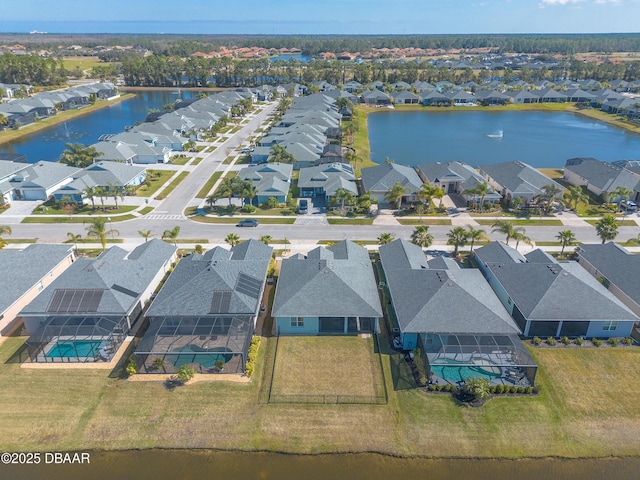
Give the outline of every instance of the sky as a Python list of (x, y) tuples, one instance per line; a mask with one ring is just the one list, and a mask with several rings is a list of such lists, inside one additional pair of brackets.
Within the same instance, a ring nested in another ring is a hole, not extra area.
[(219, 34), (425, 34), (544, 33), (587, 33), (638, 32), (640, 28), (640, 0), (312, 0), (110, 0), (104, 3), (80, 0), (0, 0), (0, 32), (28, 32), (34, 30), (57, 33), (170, 33)]

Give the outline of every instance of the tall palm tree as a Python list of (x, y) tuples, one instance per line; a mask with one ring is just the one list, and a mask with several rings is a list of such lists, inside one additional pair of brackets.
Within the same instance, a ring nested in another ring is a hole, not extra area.
[(550, 209), (553, 204), (554, 200), (563, 192), (563, 189), (553, 182), (542, 187), (542, 193), (533, 199), (541, 209), (546, 211)]
[(92, 219), (91, 219), (90, 223), (85, 227), (87, 230), (87, 236), (99, 239), (102, 246), (103, 251), (106, 250), (107, 238), (110, 235), (119, 235), (119, 231), (114, 229), (106, 230), (106, 225), (107, 219), (103, 217), (97, 217)]
[[(629, 197), (634, 193), (632, 190), (624, 186), (619, 186), (610, 193), (613, 198), (618, 198), (618, 210), (620, 210), (622, 202), (627, 202)], [(626, 213), (626, 208), (625, 211)]]
[(75, 234), (72, 232), (68, 232), (67, 235), (70, 239), (74, 245), (74, 248), (76, 256), (78, 256), (78, 249), (77, 242), (81, 240), (82, 236), (79, 234)]
[(492, 226), (492, 232), (498, 232), (502, 233), (506, 235), (506, 244), (508, 245), (510, 239), (514, 237), (514, 233), (516, 233), (516, 231), (513, 223), (509, 221), (505, 220), (497, 220)]
[(606, 214), (597, 222), (596, 227), (597, 234), (601, 239), (603, 244), (607, 241), (614, 240), (618, 233), (618, 225), (616, 220), (614, 216)]
[(427, 207), (427, 211), (431, 212), (431, 202), (434, 195), (436, 191), (437, 187), (428, 183), (423, 183), (418, 191), (416, 195), (419, 200), (425, 203), (426, 207)]
[(174, 246), (177, 246), (177, 238), (180, 232), (180, 227), (176, 226), (172, 229), (168, 229), (164, 231), (161, 238), (164, 240), (169, 239), (167, 240), (172, 240), (174, 244)]
[(441, 211), (443, 208), (443, 199), (446, 194), (446, 193), (442, 187), (436, 187), (436, 188), (433, 194), (433, 197), (439, 199), (439, 205), (438, 207)]
[(476, 241), (485, 240), (489, 240), (484, 229), (475, 229), (472, 225), (467, 225), (467, 237), (470, 241), (470, 252), (473, 253), (474, 245)]
[(529, 237), (525, 235), (525, 229), (522, 227), (515, 227), (514, 229), (515, 231), (512, 238), (516, 240), (516, 244), (515, 248), (517, 249), (519, 245), (520, 242), (526, 243), (528, 245), (533, 246), (533, 243)]
[(464, 190), (461, 192), (465, 195), (472, 195), (472, 203), (471, 201), (472, 208), (474, 208), (476, 204), (476, 198), (478, 194), (477, 185), (477, 184), (472, 187)]
[(571, 245), (575, 242), (576, 238), (575, 233), (568, 229), (566, 230), (559, 231), (556, 237), (560, 242), (562, 246), (561, 253), (560, 255), (562, 256), (566, 247)]
[(92, 210), (95, 210), (95, 198), (97, 195), (96, 188), (94, 187), (88, 186), (81, 192), (88, 198), (89, 198), (92, 204)]
[(153, 236), (153, 234), (151, 230), (138, 230), (137, 234), (138, 233), (145, 241), (145, 243), (147, 242), (149, 238)]
[(344, 217), (345, 213), (345, 204), (353, 202), (354, 198), (352, 193), (342, 188), (336, 190), (333, 196), (335, 200), (341, 203), (341, 213)]
[(233, 247), (239, 244), (240, 242), (240, 238), (237, 234), (233, 233), (229, 233), (225, 238), (225, 242), (231, 246)]
[(415, 227), (411, 235), (411, 242), (423, 248), (427, 248), (432, 245), (434, 239), (432, 234), (428, 232), (429, 227), (425, 225), (420, 225)]
[(577, 210), (578, 203), (583, 202), (588, 204), (589, 200), (588, 195), (584, 193), (582, 187), (578, 186), (569, 186), (567, 195), (566, 193), (566, 198), (572, 206), (573, 210)]
[(105, 188), (98, 186), (94, 188), (96, 196), (98, 196), (100, 199), (102, 207), (102, 210), (105, 211), (105, 204), (104, 206), (105, 199), (108, 195), (108, 193)]
[(486, 196), (489, 192), (490, 190), (489, 186), (487, 182), (478, 182), (475, 186), (475, 193), (481, 197), (480, 200), (480, 211), (482, 212), (484, 207), (484, 203)]
[(382, 233), (377, 237), (378, 245), (385, 245), (392, 242), (395, 238), (393, 234), (389, 233)]
[(205, 200), (211, 210), (213, 210), (213, 208), (216, 202), (221, 198), (217, 192), (215, 192), (207, 196)]
[(403, 196), (407, 193), (407, 189), (399, 182), (396, 182), (384, 195), (384, 199), (388, 202), (393, 206), (395, 205), (395, 209), (399, 211)]
[(454, 228), (448, 232), (448, 238), (447, 245), (454, 245), (454, 256), (457, 256), (459, 248), (463, 246), (467, 243), (468, 239), (468, 231), (464, 228), (460, 226)]
[(90, 146), (88, 147), (79, 143), (65, 143), (66, 150), (63, 151), (60, 158), (60, 162), (64, 164), (80, 168), (84, 168), (94, 163), (95, 162), (95, 158), (102, 154), (95, 149), (95, 147)]
[[(8, 225), (0, 225), (0, 235), (11, 235), (12, 231), (11, 227)], [(1, 249), (9, 242), (7, 242), (0, 237), (0, 249)]]
[(118, 198), (119, 198), (124, 201), (124, 190), (122, 186), (123, 185), (117, 185), (112, 183), (108, 183), (109, 188), (109, 192), (114, 199), (116, 211), (118, 208)]
[(272, 237), (269, 235), (264, 235), (260, 237), (260, 242), (264, 243), (265, 245), (269, 245), (272, 240)]

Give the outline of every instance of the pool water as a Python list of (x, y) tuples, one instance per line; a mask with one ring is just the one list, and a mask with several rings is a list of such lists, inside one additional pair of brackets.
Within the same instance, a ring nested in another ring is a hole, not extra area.
[(167, 360), (171, 362), (174, 366), (178, 368), (183, 365), (187, 364), (196, 363), (206, 368), (210, 368), (214, 367), (217, 361), (221, 360), (226, 363), (231, 359), (232, 355), (222, 353), (226, 351), (223, 347), (219, 347), (212, 349), (201, 349), (197, 347), (188, 345), (176, 351), (181, 353), (177, 355), (167, 355)]
[(83, 358), (94, 357), (98, 355), (100, 349), (104, 346), (102, 341), (98, 340), (89, 341), (79, 340), (71, 340), (67, 341), (59, 341), (44, 355), (48, 358)]
[(455, 383), (455, 382), (464, 381), (469, 378), (484, 378), (490, 381), (501, 376), (499, 373), (491, 372), (479, 367), (467, 366), (432, 366), (431, 369), (437, 376)]

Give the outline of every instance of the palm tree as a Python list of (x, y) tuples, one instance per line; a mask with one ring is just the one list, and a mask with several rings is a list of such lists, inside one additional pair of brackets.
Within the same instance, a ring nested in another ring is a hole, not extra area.
[(540, 206), (541, 210), (548, 210), (552, 205), (555, 198), (559, 196), (564, 190), (555, 183), (551, 183), (543, 186), (542, 189), (543, 193), (542, 193), (535, 198), (535, 202)]
[(589, 200), (588, 195), (584, 193), (582, 187), (578, 186), (568, 186), (568, 193), (565, 195), (571, 205), (572, 204), (574, 210), (577, 210), (577, 205), (581, 202), (588, 204)]
[(233, 233), (229, 233), (226, 237), (224, 241), (232, 247), (233, 247), (239, 244), (240, 242), (240, 238), (237, 234)]
[(345, 213), (345, 203), (352, 203), (354, 199), (353, 194), (343, 188), (338, 188), (333, 196), (335, 200), (341, 203), (341, 213), (344, 217)]
[(597, 234), (601, 239), (603, 244), (607, 241), (614, 240), (618, 233), (618, 225), (614, 216), (606, 214), (597, 222), (596, 227)]
[(476, 186), (463, 190), (462, 194), (467, 195), (472, 195), (472, 201), (471, 204), (473, 209), (476, 204), (476, 198), (478, 194), (477, 185), (474, 185)]
[(105, 212), (105, 207), (104, 203), (105, 199), (108, 195), (108, 192), (103, 187), (97, 186), (98, 187), (94, 187), (95, 195), (99, 197), (101, 202), (103, 212), (104, 210)]
[(444, 197), (446, 193), (442, 187), (436, 187), (435, 192), (434, 190), (433, 196), (434, 198), (438, 198), (440, 200), (438, 208), (441, 210), (443, 209), (443, 197)]
[[(12, 231), (11, 227), (8, 225), (0, 225), (0, 235), (11, 235)], [(7, 242), (0, 237), (0, 249), (1, 249), (9, 242)]]
[(121, 185), (117, 185), (110, 183), (108, 183), (109, 188), (109, 192), (114, 199), (115, 204), (115, 208), (117, 211), (118, 207), (118, 198), (119, 198), (124, 201), (124, 195), (123, 188)]
[[(0, 113), (0, 130), (2, 130), (8, 125), (9, 121), (7, 117), (4, 114)], [(1, 94), (0, 96), (2, 96)]]
[(65, 143), (66, 150), (63, 151), (60, 158), (60, 162), (64, 164), (80, 168), (84, 168), (94, 163), (96, 157), (100, 156), (103, 152), (98, 152), (93, 146), (86, 147), (85, 145), (78, 143)]
[(526, 236), (525, 233), (525, 229), (522, 227), (515, 227), (514, 229), (515, 231), (512, 238), (516, 240), (516, 244), (515, 248), (517, 249), (519, 245), (520, 242), (526, 243), (528, 245), (533, 246), (533, 244), (530, 238), (531, 237)]
[[(611, 192), (611, 196), (618, 199), (618, 210), (620, 210), (622, 202), (626, 202), (628, 199), (634, 192), (630, 189), (624, 186), (619, 186)], [(626, 208), (624, 212), (626, 213)]]
[(454, 245), (454, 256), (458, 256), (458, 249), (466, 244), (468, 240), (468, 236), (469, 232), (464, 228), (460, 226), (454, 228), (448, 232), (448, 238), (447, 245)]
[(473, 255), (474, 245), (476, 241), (485, 240), (489, 240), (484, 229), (475, 229), (472, 225), (467, 225), (467, 238), (471, 241), (470, 246), (470, 250)]
[(137, 232), (141, 237), (145, 239), (145, 243), (147, 242), (149, 238), (153, 236), (152, 231), (150, 230), (138, 230), (138, 232)]
[(168, 229), (163, 232), (162, 236), (162, 240), (168, 239), (173, 241), (175, 247), (176, 245), (177, 247), (177, 238), (180, 232), (180, 226), (176, 226), (172, 229)]
[(72, 232), (68, 232), (67, 235), (70, 239), (74, 245), (75, 253), (77, 257), (78, 255), (78, 249), (77, 242), (81, 240), (82, 236), (79, 234), (75, 234)]
[(205, 200), (211, 210), (213, 210), (214, 204), (221, 198), (218, 193), (218, 191), (207, 196)]
[(489, 192), (490, 188), (487, 182), (478, 182), (475, 186), (474, 191), (475, 189), (475, 194), (480, 196), (480, 209), (481, 213), (483, 211), (484, 203), (486, 196)]
[(429, 227), (425, 225), (420, 225), (415, 227), (411, 235), (411, 242), (423, 248), (427, 248), (432, 245), (434, 239), (432, 234), (428, 232)]
[(560, 242), (562, 246), (561, 253), (560, 255), (562, 256), (566, 247), (571, 245), (575, 242), (576, 238), (575, 234), (570, 230), (565, 230), (559, 231), (556, 237)]
[(265, 245), (269, 245), (272, 240), (272, 237), (269, 235), (264, 235), (260, 237), (260, 242), (264, 243)]
[(384, 195), (384, 199), (388, 202), (393, 206), (395, 203), (395, 209), (399, 211), (403, 196), (407, 193), (407, 189), (399, 182), (396, 182)]
[(95, 198), (97, 195), (96, 188), (94, 187), (88, 186), (81, 192), (88, 198), (89, 198), (92, 204), (92, 210), (95, 210)]
[(377, 237), (378, 245), (385, 245), (392, 242), (395, 238), (393, 234), (389, 233), (382, 233)]
[(514, 237), (514, 233), (517, 233), (513, 223), (509, 221), (505, 220), (497, 220), (492, 226), (492, 232), (498, 232), (502, 233), (506, 235), (506, 244), (508, 245), (510, 239)]
[(119, 231), (114, 229), (106, 230), (106, 224), (107, 220), (103, 217), (98, 217), (91, 219), (90, 223), (85, 227), (87, 230), (87, 236), (89, 237), (98, 238), (102, 246), (103, 251), (106, 250), (107, 239), (108, 235), (119, 235)]
[(257, 196), (258, 192), (256, 188), (253, 184), (253, 183), (249, 181), (245, 181), (243, 187), (242, 197), (246, 199), (247, 197), (249, 200), (249, 204), (253, 206), (253, 201), (256, 196)]
[(428, 183), (423, 183), (416, 195), (418, 199), (425, 203), (427, 208), (427, 211), (431, 212), (431, 201), (433, 197), (436, 192), (437, 187)]

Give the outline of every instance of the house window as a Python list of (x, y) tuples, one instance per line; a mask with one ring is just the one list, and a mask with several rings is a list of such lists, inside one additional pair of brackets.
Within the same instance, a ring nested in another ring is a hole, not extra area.
[(603, 326), (603, 331), (614, 331), (617, 329), (618, 323), (617, 321), (608, 321), (610, 322), (605, 322)]
[(304, 318), (302, 317), (292, 317), (291, 320), (291, 327), (304, 327)]

